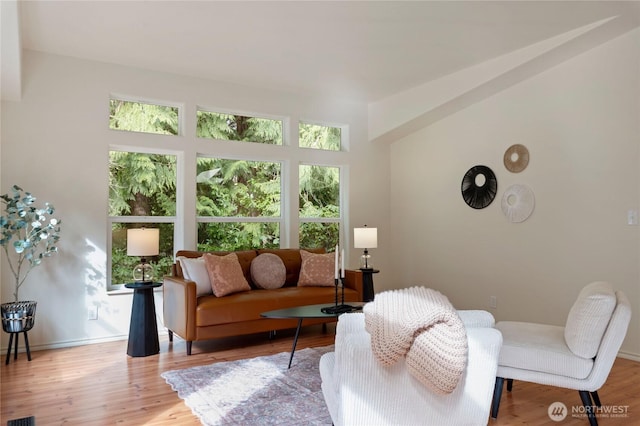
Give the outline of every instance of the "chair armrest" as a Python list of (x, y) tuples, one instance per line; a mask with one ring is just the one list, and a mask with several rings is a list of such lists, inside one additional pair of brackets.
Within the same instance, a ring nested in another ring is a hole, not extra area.
[(196, 295), (196, 286), (195, 282), (187, 280), (181, 277), (169, 276), (165, 276), (163, 282), (163, 318), (165, 327), (177, 334), (185, 340), (190, 341), (195, 340), (196, 336), (196, 326), (195, 322), (197, 298)]
[(493, 328), (495, 324), (495, 320), (492, 314), (487, 311), (481, 310), (457, 310), (458, 313), (463, 323), (467, 328), (472, 327), (486, 327)]

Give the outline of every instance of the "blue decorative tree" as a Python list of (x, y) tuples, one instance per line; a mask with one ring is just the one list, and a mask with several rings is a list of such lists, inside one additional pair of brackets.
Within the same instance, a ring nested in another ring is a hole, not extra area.
[(42, 263), (43, 259), (50, 257), (58, 251), (56, 244), (59, 239), (61, 221), (52, 217), (55, 210), (51, 204), (45, 203), (42, 208), (35, 205), (36, 198), (30, 193), (24, 191), (18, 185), (13, 185), (11, 194), (5, 194), (0, 197), (4, 205), (4, 212), (0, 219), (0, 242), (7, 257), (10, 269), (15, 279), (14, 300), (18, 301), (19, 290), (31, 270)]

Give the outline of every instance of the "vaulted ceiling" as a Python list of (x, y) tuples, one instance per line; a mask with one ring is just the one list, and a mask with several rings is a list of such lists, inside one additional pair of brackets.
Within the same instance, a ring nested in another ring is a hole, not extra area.
[[(2, 48), (3, 96), (20, 86), (19, 58), (13, 52), (25, 49), (253, 86), (314, 95), (320, 94), (368, 102), (376, 101), (483, 62), (602, 20), (624, 18), (639, 21), (639, 2), (591, 1), (322, 1), (27, 1), (2, 0)], [(9, 78), (17, 72), (17, 82)]]

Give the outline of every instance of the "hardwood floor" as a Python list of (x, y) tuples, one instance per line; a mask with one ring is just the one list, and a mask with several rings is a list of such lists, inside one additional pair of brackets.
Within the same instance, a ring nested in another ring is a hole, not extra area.
[[(9, 420), (35, 415), (37, 426), (50, 425), (162, 425), (166, 424), (193, 425), (201, 424), (160, 376), (163, 371), (244, 358), (266, 355), (291, 350), (293, 332), (279, 332), (271, 342), (265, 334), (226, 339), (203, 343), (194, 343), (192, 356), (186, 356), (185, 342), (176, 337), (170, 344), (165, 336), (161, 338), (159, 355), (141, 358), (131, 358), (126, 355), (127, 341), (122, 341), (62, 349), (33, 352), (31, 363), (22, 352), (16, 361), (11, 358), (10, 364), (0, 366), (1, 391), (1, 426)], [(532, 425), (553, 424), (589, 426), (586, 419), (569, 417), (561, 423), (551, 422), (546, 412), (551, 402), (562, 401), (569, 409), (580, 404), (578, 392), (520, 382), (515, 382), (513, 392), (503, 394), (498, 420), (489, 420), (491, 426), (526, 424)], [(599, 391), (603, 406), (628, 406), (626, 418), (599, 418), (600, 426), (640, 424), (640, 363), (618, 358), (606, 385)], [(333, 343), (334, 327), (330, 325), (325, 335), (319, 326), (304, 327), (297, 348), (328, 345)]]

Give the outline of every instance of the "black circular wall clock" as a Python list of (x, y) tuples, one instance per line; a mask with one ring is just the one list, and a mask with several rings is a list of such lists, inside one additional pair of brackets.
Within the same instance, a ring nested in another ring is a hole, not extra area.
[(468, 170), (463, 177), (461, 187), (462, 196), (467, 205), (475, 209), (482, 209), (491, 204), (497, 193), (497, 180), (494, 173), (489, 167), (482, 165), (476, 165)]

